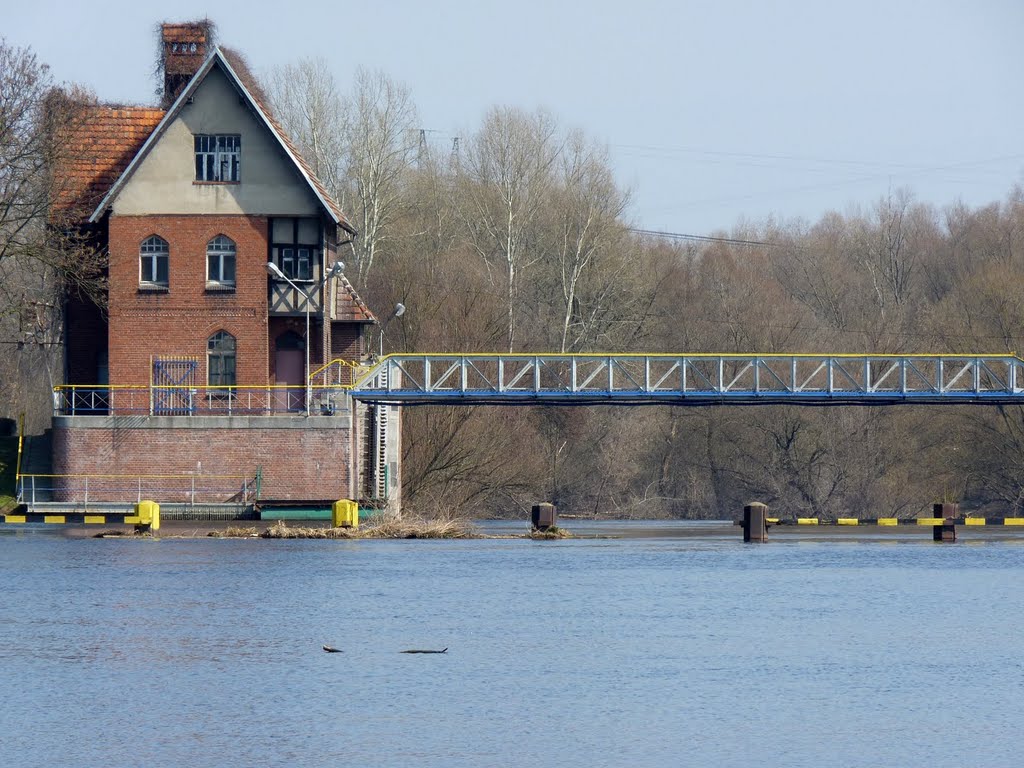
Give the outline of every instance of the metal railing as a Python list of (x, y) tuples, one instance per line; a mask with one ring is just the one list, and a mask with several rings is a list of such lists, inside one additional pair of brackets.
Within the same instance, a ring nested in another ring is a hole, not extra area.
[(627, 354), (403, 354), (384, 357), (351, 387), (352, 398), (368, 402), (407, 404), (672, 404), (676, 405), (751, 404), (854, 405), (912, 403), (943, 404), (967, 403), (1024, 404), (1024, 360), (1012, 355)]
[(336, 360), (313, 372), (309, 389), (302, 386), (239, 386), (219, 387), (62, 385), (54, 389), (55, 415), (293, 415), (305, 413), (308, 390), (311, 414), (331, 415), (349, 410), (349, 397), (367, 402), (403, 404), (659, 404), (692, 405), (725, 404), (882, 405), (902, 403), (945, 404), (965, 403), (1024, 404), (1024, 360), (1014, 355), (720, 354), (406, 354), (388, 355), (369, 367)]
[[(206, 386), (190, 387), (174, 386), (60, 385), (53, 389), (54, 414), (66, 416), (110, 415), (188, 416), (269, 416), (306, 414), (307, 387), (300, 386)], [(308, 391), (311, 398), (311, 413), (318, 415), (332, 415), (348, 409), (348, 388), (344, 386), (312, 386)]]
[(340, 386), (349, 387), (372, 367), (365, 364), (338, 358), (331, 361), (310, 373), (310, 382), (315, 387), (329, 387)]
[(144, 499), (192, 504), (215, 503), (219, 504), (234, 503), (245, 505), (258, 501), (259, 476), (225, 475), (187, 473), (159, 475), (79, 474), (24, 474), (17, 477), (16, 492), (18, 502), (31, 507), (40, 503), (59, 502), (86, 506), (90, 503), (119, 502), (132, 498), (140, 502)]

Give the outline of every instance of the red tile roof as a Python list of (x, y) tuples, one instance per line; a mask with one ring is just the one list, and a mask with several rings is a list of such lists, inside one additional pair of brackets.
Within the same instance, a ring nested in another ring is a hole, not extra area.
[(70, 129), (61, 170), (62, 181), (58, 190), (56, 206), (61, 207), (81, 206), (91, 209), (98, 203), (132, 160), (164, 115), (164, 110), (146, 107), (104, 106), (82, 106), (84, 112)]
[(340, 321), (360, 323), (373, 323), (377, 322), (376, 318), (356, 292), (353, 286), (343, 274), (338, 280), (339, 288), (335, 297), (335, 318)]

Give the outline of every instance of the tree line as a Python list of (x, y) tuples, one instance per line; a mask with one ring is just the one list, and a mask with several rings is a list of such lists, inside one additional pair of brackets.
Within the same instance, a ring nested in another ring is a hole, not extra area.
[[(382, 73), (360, 70), (349, 88), (340, 87), (322, 60), (305, 60), (275, 72), (268, 91), (277, 115), (359, 228), (349, 271), (357, 287), (383, 317), (399, 301), (410, 311), (385, 323), (384, 351), (1002, 353), (1020, 351), (1024, 322), (1024, 191), (1016, 186), (1004, 200), (974, 209), (956, 201), (942, 208), (918, 203), (906, 189), (891, 190), (871, 203), (807, 221), (743, 222), (715, 241), (674, 241), (638, 232), (629, 225), (629, 194), (615, 179), (606, 149), (545, 111), (494, 106), (455, 148), (424, 140), (411, 92)], [(491, 408), (405, 408), (404, 492), (410, 506), (446, 505), (479, 513), (516, 513), (534, 501), (551, 500), (570, 513), (711, 518), (731, 515), (749, 500), (763, 500), (780, 513), (819, 517), (911, 515), (937, 501), (957, 500), (973, 510), (1015, 514), (1024, 502), (1024, 415), (1018, 407), (919, 406), (813, 409), (795, 407)]]

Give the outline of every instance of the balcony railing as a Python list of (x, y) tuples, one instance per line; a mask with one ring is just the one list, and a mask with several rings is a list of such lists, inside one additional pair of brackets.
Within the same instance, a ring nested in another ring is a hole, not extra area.
[[(163, 416), (291, 416), (306, 413), (307, 388), (302, 386), (166, 386), (62, 385), (53, 388), (54, 414), (62, 416), (109, 416), (132, 415)], [(349, 410), (348, 387), (336, 385), (328, 386), (320, 385), (309, 388), (311, 415), (334, 415)]]

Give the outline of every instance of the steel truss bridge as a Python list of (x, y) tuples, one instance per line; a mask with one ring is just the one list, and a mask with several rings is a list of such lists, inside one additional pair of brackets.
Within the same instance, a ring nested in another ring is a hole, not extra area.
[(684, 406), (782, 404), (825, 406), (843, 405), (944, 404), (1024, 404), (1024, 359), (1012, 355), (625, 354), (396, 354), (382, 358), (351, 385), (351, 396), (365, 402), (404, 405), (441, 404), (474, 405), (554, 405), (677, 405)]

